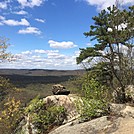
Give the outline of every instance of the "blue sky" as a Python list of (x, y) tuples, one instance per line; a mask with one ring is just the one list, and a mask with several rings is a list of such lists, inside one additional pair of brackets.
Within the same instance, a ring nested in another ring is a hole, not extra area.
[[(15, 56), (15, 60), (9, 63), (5, 62), (0, 64), (0, 68), (6, 68), (29, 69), (73, 69), (77, 69), (82, 68), (76, 64), (76, 58), (79, 54), (79, 48), (84, 48), (89, 46), (94, 45), (93, 42), (90, 42), (90, 39), (85, 37), (82, 33), (89, 31), (89, 25), (93, 24), (92, 17), (98, 14), (100, 10), (105, 8), (108, 6), (115, 4), (115, 0), (0, 0), (0, 36), (4, 36), (10, 39), (10, 43), (11, 45), (8, 50)], [(121, 0), (122, 6), (129, 5), (134, 5), (134, 0)]]

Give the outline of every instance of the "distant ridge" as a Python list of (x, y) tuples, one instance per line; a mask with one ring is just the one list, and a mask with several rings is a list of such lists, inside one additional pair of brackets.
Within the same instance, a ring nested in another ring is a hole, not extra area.
[(0, 69), (0, 75), (21, 75), (36, 76), (56, 76), (71, 75), (80, 75), (84, 73), (86, 71), (82, 70), (55, 70), (49, 69), (51, 70), (47, 69)]
[(47, 84), (54, 83), (54, 84), (67, 81), (77, 76), (81, 76), (84, 72), (84, 70), (54, 70), (38, 69), (0, 69), (0, 76), (10, 79), (11, 82), (18, 87), (25, 87), (29, 84)]

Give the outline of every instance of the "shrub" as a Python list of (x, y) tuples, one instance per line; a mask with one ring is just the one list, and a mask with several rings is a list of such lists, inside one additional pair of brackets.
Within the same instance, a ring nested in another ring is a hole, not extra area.
[(8, 89), (12, 87), (11, 86), (9, 83), (9, 80), (6, 79), (0, 76), (0, 101), (2, 101), (3, 100), (5, 95), (8, 93)]
[(31, 101), (29, 105), (26, 109), (26, 113), (30, 116), (30, 121), (34, 126), (35, 128), (38, 132), (38, 134), (47, 133), (49, 132), (49, 130), (56, 126), (57, 126), (61, 125), (64, 120), (66, 116), (64, 107), (60, 106), (56, 106), (52, 105), (53, 106), (47, 106), (43, 100), (38, 98), (40, 97), (38, 95), (36, 98)]
[(109, 91), (107, 87), (106, 86), (102, 86), (99, 82), (92, 78), (92, 79), (87, 82), (86, 80), (84, 84), (83, 82), (82, 92), (83, 90), (84, 95), (85, 96), (80, 99), (76, 101), (76, 105), (79, 113), (80, 113), (80, 118), (83, 120), (90, 120), (90, 119), (104, 115), (108, 113), (108, 107), (109, 97), (110, 99), (109, 95)]
[(0, 127), (2, 127), (1, 129), (1, 133), (2, 132), (5, 134), (7, 133), (8, 134), (13, 132), (18, 124), (17, 123), (21, 116), (20, 103), (21, 105), (20, 101), (18, 101), (13, 98), (8, 98), (7, 102), (4, 104), (4, 109), (5, 110), (1, 111), (0, 118), (0, 122), (1, 126)]
[(16, 89), (10, 82), (9, 79), (7, 79), (3, 77), (0, 76), (0, 101), (1, 101), (5, 98), (5, 94), (6, 96), (9, 92), (13, 91), (17, 91), (17, 87)]

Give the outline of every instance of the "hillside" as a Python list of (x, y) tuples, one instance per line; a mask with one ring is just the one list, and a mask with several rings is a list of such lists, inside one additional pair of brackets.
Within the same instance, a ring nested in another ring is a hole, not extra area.
[(51, 70), (35, 69), (0, 69), (0, 76), (2, 76), (10, 79), (10, 81), (14, 84), (19, 87), (24, 87), (29, 84), (43, 84), (58, 83), (67, 81), (72, 78), (76, 77), (74, 76), (82, 75), (84, 72), (84, 70)]

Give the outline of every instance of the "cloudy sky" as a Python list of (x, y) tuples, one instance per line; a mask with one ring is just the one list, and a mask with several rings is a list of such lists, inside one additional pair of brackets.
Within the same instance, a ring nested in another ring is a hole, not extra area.
[[(0, 0), (0, 36), (9, 38), (10, 39), (9, 43), (11, 44), (8, 50), (9, 51), (16, 56), (16, 60), (9, 63), (5, 62), (0, 64), (0, 68), (6, 68), (29, 69), (78, 69), (81, 67), (76, 64), (76, 58), (79, 54), (79, 48), (84, 48), (95, 44), (89, 40), (91, 39), (85, 37), (82, 33), (89, 31), (89, 25), (93, 24), (92, 17), (98, 14), (100, 10), (105, 8), (108, 6), (115, 4), (115, 0)], [(122, 6), (134, 5), (134, 0), (120, 0)]]

